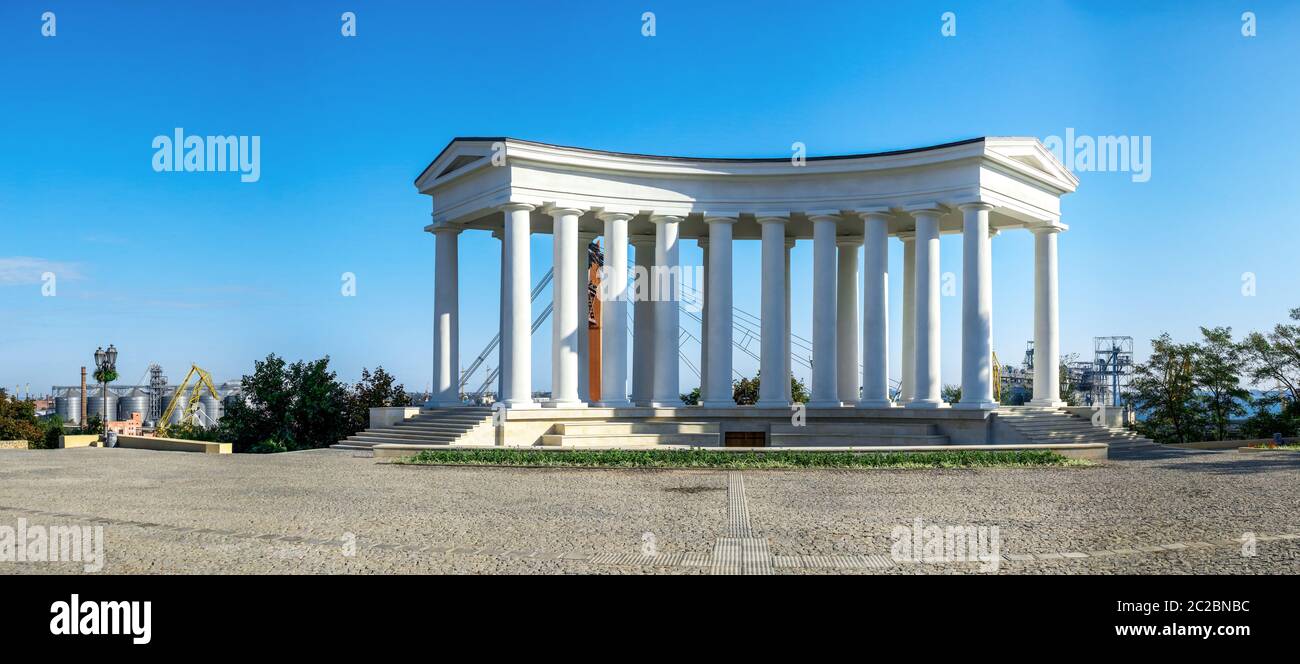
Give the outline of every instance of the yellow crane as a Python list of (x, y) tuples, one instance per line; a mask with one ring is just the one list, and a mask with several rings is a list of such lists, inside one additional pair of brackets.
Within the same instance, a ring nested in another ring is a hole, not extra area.
[(1002, 403), (1002, 395), (1001, 380), (1002, 368), (995, 352), (992, 355), (992, 376), (993, 398), (995, 403)]
[[(188, 391), (179, 424), (192, 425), (196, 423), (195, 417), (204, 388), (215, 399), (219, 399), (216, 389), (212, 382), (210, 373), (196, 365), (193, 365), (173, 395), (168, 406), (163, 413), (156, 426), (156, 432), (159, 437), (167, 437), (173, 414), (184, 396)], [(195, 379), (192, 388), (190, 384), (191, 378)]]

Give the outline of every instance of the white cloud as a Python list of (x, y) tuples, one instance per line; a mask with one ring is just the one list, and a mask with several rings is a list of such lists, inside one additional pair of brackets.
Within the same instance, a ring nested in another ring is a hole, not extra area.
[(81, 279), (81, 272), (79, 264), (54, 261), (41, 258), (14, 256), (16, 257), (0, 257), (0, 286), (38, 284), (42, 282), (42, 275), (47, 272), (55, 274), (59, 279)]

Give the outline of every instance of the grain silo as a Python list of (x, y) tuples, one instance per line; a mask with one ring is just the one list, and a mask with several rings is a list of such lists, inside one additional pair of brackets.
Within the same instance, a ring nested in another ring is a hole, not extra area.
[(130, 420), (133, 412), (140, 413), (142, 421), (149, 417), (150, 393), (140, 387), (136, 387), (118, 400), (117, 415), (117, 420)]
[(158, 424), (178, 424), (182, 422), (186, 406), (188, 402), (188, 395), (184, 394), (176, 394), (177, 389), (175, 386), (166, 388), (162, 402), (162, 413), (166, 413), (167, 409), (171, 406), (173, 400), (177, 401), (168, 422)]
[(79, 424), (80, 420), (82, 399), (81, 395), (80, 388), (67, 388), (56, 395), (55, 402), (55, 407), (56, 415), (60, 417), (65, 423), (72, 423)]
[[(88, 391), (87, 404), (87, 418), (92, 419), (97, 417), (102, 420), (112, 420), (116, 419), (118, 400), (118, 395), (111, 389), (107, 389), (107, 409), (105, 410), (104, 388), (98, 387)], [(108, 417), (103, 417), (107, 411)]]
[(199, 408), (204, 411), (204, 415), (198, 417), (199, 423), (203, 426), (208, 427), (215, 426), (216, 422), (221, 419), (224, 413), (224, 408), (220, 399), (205, 391), (200, 397)]

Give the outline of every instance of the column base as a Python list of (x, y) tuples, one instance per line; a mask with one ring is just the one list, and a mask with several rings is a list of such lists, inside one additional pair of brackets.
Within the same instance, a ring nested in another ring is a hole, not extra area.
[(536, 409), (542, 407), (538, 403), (530, 398), (527, 400), (506, 400), (502, 402), (507, 410), (521, 410)]
[(806, 408), (841, 408), (844, 404), (837, 400), (824, 400), (822, 401), (811, 401), (806, 404)]
[(705, 408), (734, 408), (738, 405), (732, 400), (723, 400), (719, 401), (703, 401), (700, 403), (700, 407)]
[(1035, 399), (1025, 403), (1025, 405), (1032, 406), (1041, 407), (1058, 408), (1067, 406), (1068, 404), (1064, 401), (1045, 399), (1041, 400)]
[(890, 409), (896, 407), (896, 404), (886, 399), (880, 400), (863, 400), (858, 402), (856, 407), (864, 409)]
[(788, 410), (791, 406), (791, 402), (786, 400), (759, 400), (754, 406), (758, 408), (779, 408)]
[(917, 399), (906, 404), (905, 408), (916, 409), (935, 409), (950, 408), (949, 404), (941, 400)]
[(631, 401), (624, 399), (623, 400), (607, 401), (600, 401), (593, 405), (597, 407), (606, 408), (629, 408), (633, 406)]
[(1000, 404), (992, 401), (982, 401), (970, 402), (962, 401), (950, 406), (955, 409), (974, 410), (994, 410), (998, 408)]
[(655, 408), (681, 408), (687, 406), (679, 400), (674, 401), (653, 401), (649, 402), (648, 407)]
[(587, 408), (588, 404), (584, 402), (575, 400), (568, 401), (562, 400), (556, 400), (552, 399), (542, 403), (542, 408), (572, 409)]

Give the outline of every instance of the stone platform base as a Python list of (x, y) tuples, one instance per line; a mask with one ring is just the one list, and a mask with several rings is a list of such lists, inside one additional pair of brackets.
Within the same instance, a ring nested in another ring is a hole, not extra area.
[[(1099, 443), (1091, 444), (997, 445), (854, 446), (744, 447), (732, 447), (718, 448), (717, 451), (738, 453), (768, 453), (788, 451), (834, 453), (918, 453), (944, 451), (1015, 451), (1048, 450), (1054, 451), (1067, 458), (1100, 461), (1107, 460), (1107, 445)], [(372, 448), (375, 458), (398, 458), (411, 456), (425, 450), (481, 450), (486, 448), (480, 445), (422, 445), (380, 444)], [(586, 451), (599, 450), (630, 449), (626, 446), (600, 446), (565, 447), (561, 446), (546, 446), (531, 448), (538, 453), (558, 452), (581, 450)], [(690, 449), (694, 446), (672, 445), (658, 445), (653, 449)]]

